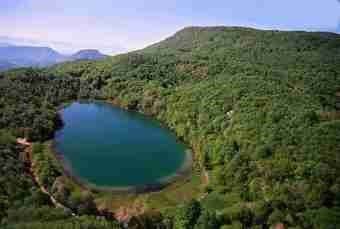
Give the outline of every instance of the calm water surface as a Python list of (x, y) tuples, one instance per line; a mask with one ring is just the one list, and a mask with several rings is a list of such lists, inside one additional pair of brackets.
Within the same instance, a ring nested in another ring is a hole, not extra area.
[(57, 151), (62, 154), (65, 160), (71, 169), (73, 174), (82, 180), (98, 186), (114, 187), (131, 186), (136, 186), (157, 183), (160, 179), (173, 175), (181, 166), (185, 158), (185, 149), (184, 145), (176, 141), (176, 136), (165, 128), (161, 127), (158, 122), (138, 113), (127, 111), (103, 102), (75, 102), (59, 111), (64, 123), (64, 127), (56, 133), (55, 144)]

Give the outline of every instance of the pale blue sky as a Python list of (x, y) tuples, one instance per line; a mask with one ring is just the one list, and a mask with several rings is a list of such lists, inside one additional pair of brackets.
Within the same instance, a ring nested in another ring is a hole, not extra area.
[(81, 48), (97, 48), (109, 54), (126, 50), (132, 50), (141, 48), (152, 43), (163, 39), (185, 26), (198, 25), (207, 25), (246, 26), (267, 29), (300, 30), (311, 30), (334, 31), (340, 28), (340, 3), (336, 0), (287, 0), (283, 1), (267, 0), (174, 0), (170, 1), (160, 0), (85, 0), (0, 0), (0, 36), (14, 37), (23, 42), (47, 45), (65, 52), (69, 52)]

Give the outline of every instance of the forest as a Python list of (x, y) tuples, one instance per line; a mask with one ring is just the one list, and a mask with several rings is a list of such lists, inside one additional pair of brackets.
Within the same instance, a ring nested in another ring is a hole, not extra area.
[[(97, 217), (90, 193), (75, 193), (61, 182), (58, 178), (62, 172), (60, 166), (50, 158), (41, 142), (52, 139), (54, 133), (62, 124), (57, 112), (60, 105), (78, 99), (96, 99), (110, 101), (126, 109), (136, 110), (154, 117), (174, 131), (176, 135), (193, 149), (196, 169), (208, 171), (210, 180), (206, 190), (207, 195), (201, 200), (193, 200), (176, 207), (160, 211), (160, 216), (146, 213), (135, 220), (134, 228), (167, 228), (190, 229), (221, 228), (225, 229), (252, 228), (273, 228), (278, 225), (293, 229), (333, 229), (340, 228), (340, 110), (338, 106), (340, 89), (340, 35), (328, 33), (264, 31), (247, 28), (231, 27), (187, 27), (165, 40), (141, 50), (96, 61), (79, 61), (65, 63), (42, 69), (22, 68), (0, 73), (0, 227), (6, 228), (122, 228), (113, 218)], [(24, 137), (33, 142), (33, 159), (38, 168), (39, 177), (47, 188), (62, 202), (81, 216), (76, 218), (65, 212), (52, 206), (48, 199), (35, 185), (20, 155), (21, 149), (15, 142), (16, 137)]]

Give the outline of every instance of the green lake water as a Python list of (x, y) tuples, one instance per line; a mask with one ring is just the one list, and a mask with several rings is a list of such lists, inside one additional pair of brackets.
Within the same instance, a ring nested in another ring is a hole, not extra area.
[(56, 133), (55, 140), (55, 146), (58, 153), (61, 154), (65, 162), (71, 170), (73, 175), (84, 181), (97, 186), (113, 187), (139, 186), (158, 183), (161, 180), (174, 174), (182, 166), (185, 159), (185, 146), (176, 141), (176, 136), (167, 129), (161, 126), (159, 122), (136, 112), (127, 111), (103, 102), (75, 102), (59, 111), (65, 125)]

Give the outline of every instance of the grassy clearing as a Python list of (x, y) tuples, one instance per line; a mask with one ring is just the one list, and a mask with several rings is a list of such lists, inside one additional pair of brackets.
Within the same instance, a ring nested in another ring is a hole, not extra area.
[(99, 208), (104, 209), (115, 210), (121, 207), (132, 207), (135, 205), (143, 205), (144, 208), (150, 210), (157, 209), (159, 210), (169, 208), (190, 200), (193, 198), (197, 198), (203, 193), (204, 187), (202, 180), (200, 175), (193, 175), (189, 180), (183, 181), (178, 181), (166, 187), (162, 190), (158, 192), (145, 193), (141, 194), (114, 194), (106, 192), (102, 192), (95, 194), (95, 199), (97, 204)]

